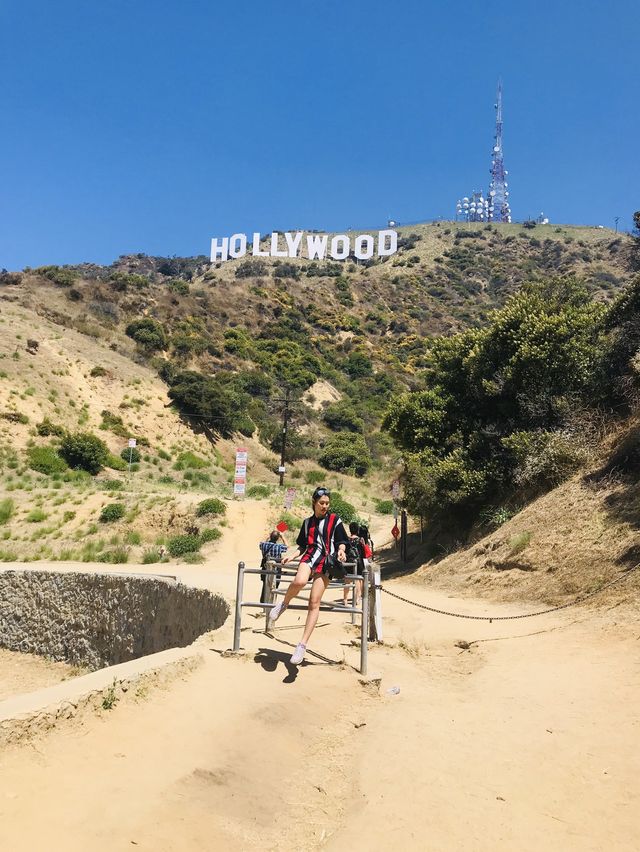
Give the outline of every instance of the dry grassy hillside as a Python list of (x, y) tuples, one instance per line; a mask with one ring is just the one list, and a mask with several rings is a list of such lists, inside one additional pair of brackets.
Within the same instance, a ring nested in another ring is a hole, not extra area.
[[(254, 440), (240, 435), (211, 443), (204, 434), (195, 432), (169, 405), (166, 386), (153, 370), (110, 348), (108, 341), (57, 324), (12, 301), (1, 300), (0, 309), (0, 561), (44, 559), (126, 561), (159, 561), (159, 549), (174, 535), (215, 530), (201, 548), (205, 558), (215, 555), (218, 537), (226, 533), (224, 515), (197, 515), (197, 505), (210, 497), (231, 500), (235, 452), (239, 443), (249, 448), (248, 484), (255, 496), (272, 502), (274, 519), (281, 514), (282, 495), (276, 484), (277, 456)], [(33, 448), (55, 446), (59, 438), (39, 434), (38, 426), (46, 422), (70, 431), (92, 432), (103, 439), (117, 459), (123, 450), (127, 456), (128, 436), (138, 436), (141, 458), (131, 471), (106, 468), (96, 476), (69, 470), (48, 475), (29, 468), (28, 451)], [(325, 473), (326, 482), (345, 493), (362, 514), (371, 515), (375, 507), (369, 496), (371, 482)], [(318, 467), (305, 461), (291, 467), (286, 484), (299, 488), (294, 513), (304, 514), (312, 486), (305, 483), (305, 475)], [(101, 509), (114, 502), (124, 505), (124, 517), (114, 522), (100, 522)], [(38, 340), (37, 351), (29, 351), (29, 340)]]
[[(469, 547), (459, 549), (444, 558), (420, 564), (413, 576), (415, 582), (474, 596), (509, 601), (533, 601), (548, 605), (558, 605), (595, 590), (640, 565), (640, 487), (637, 474), (640, 467), (640, 424), (632, 421), (607, 440), (597, 463), (533, 502), (493, 532)], [(591, 599), (594, 605), (627, 603), (637, 608), (640, 604), (640, 568), (630, 576)], [(413, 564), (421, 562), (417, 552)]]

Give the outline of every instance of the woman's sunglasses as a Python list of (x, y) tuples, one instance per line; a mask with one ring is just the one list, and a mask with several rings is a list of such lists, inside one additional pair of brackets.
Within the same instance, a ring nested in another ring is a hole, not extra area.
[(331, 493), (328, 489), (322, 488), (318, 488), (314, 493), (314, 498), (319, 498), (323, 496), (327, 496), (330, 497), (330, 493)]

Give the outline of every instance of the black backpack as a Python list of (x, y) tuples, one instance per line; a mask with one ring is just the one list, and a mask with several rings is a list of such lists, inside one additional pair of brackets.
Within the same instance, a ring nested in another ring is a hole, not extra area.
[(347, 545), (346, 552), (347, 562), (356, 564), (355, 565), (356, 572), (363, 567), (363, 553), (362, 542), (360, 538), (355, 539), (350, 539)]

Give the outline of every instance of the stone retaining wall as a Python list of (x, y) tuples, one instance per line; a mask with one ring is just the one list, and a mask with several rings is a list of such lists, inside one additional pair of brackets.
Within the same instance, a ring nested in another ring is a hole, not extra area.
[(169, 578), (86, 573), (58, 573), (35, 570), (0, 572), (0, 647), (44, 655), (56, 660), (83, 665), (93, 669), (124, 662), (174, 647), (185, 647), (206, 631), (220, 627), (229, 615), (229, 606), (223, 598), (206, 590), (189, 587)]

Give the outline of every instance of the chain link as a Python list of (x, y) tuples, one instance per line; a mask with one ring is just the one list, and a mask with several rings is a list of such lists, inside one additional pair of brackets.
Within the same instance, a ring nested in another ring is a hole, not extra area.
[(640, 562), (620, 576), (591, 592), (585, 594), (567, 603), (536, 612), (507, 616), (482, 616), (463, 614), (442, 610), (412, 601), (397, 594), (380, 585), (375, 587), (395, 598), (413, 606), (438, 614), (465, 619), (487, 621), (503, 621), (520, 619), (538, 616), (562, 610), (578, 604), (594, 596), (627, 578), (640, 567)]

